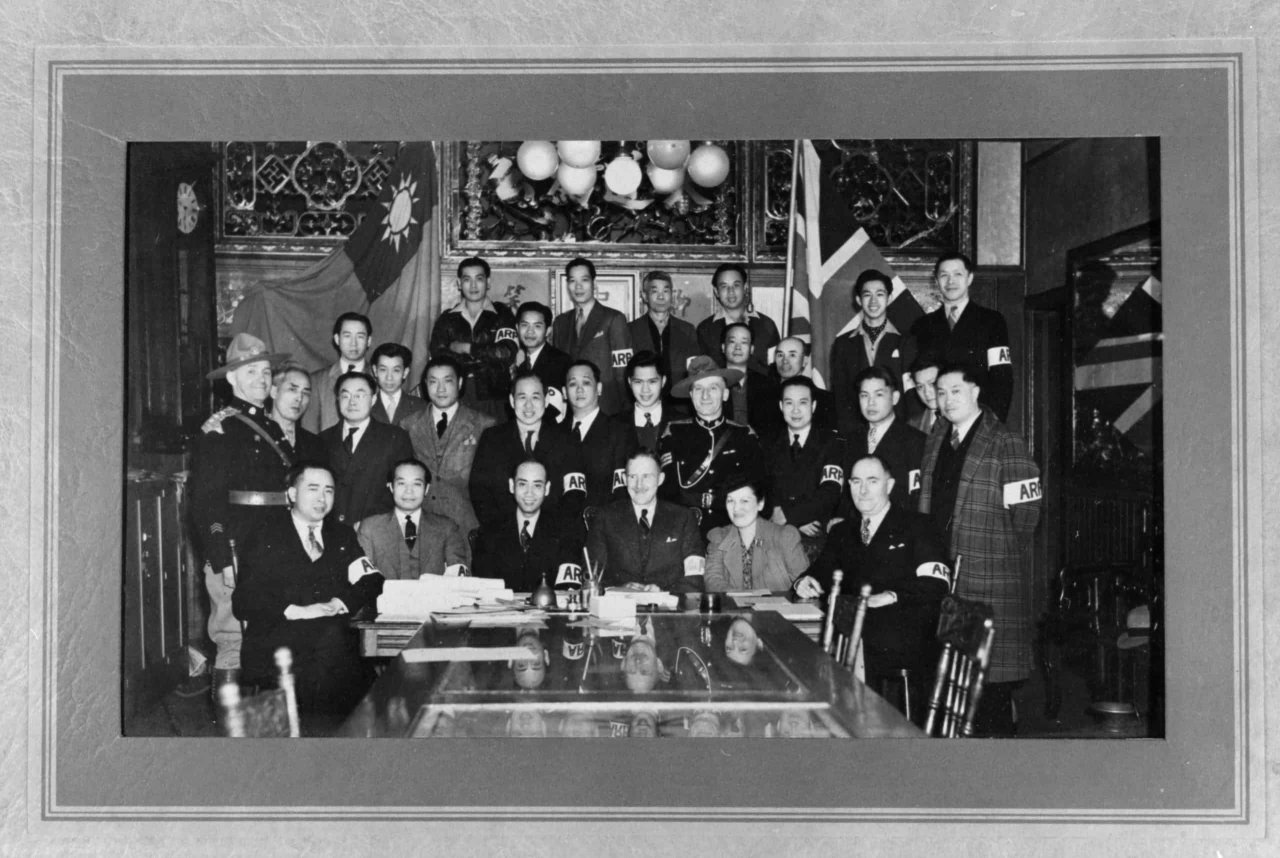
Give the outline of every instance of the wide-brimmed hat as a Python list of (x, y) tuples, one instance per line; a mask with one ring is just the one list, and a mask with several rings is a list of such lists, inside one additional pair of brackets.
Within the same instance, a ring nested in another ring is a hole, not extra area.
[(248, 333), (240, 333), (235, 336), (228, 345), (225, 364), (209, 372), (205, 377), (210, 380), (223, 378), (232, 370), (244, 365), (258, 361), (267, 361), (274, 367), (292, 357), (289, 353), (268, 353), (264, 342)]
[(711, 356), (702, 355), (690, 359), (688, 366), (688, 375), (674, 386), (671, 392), (674, 397), (688, 398), (692, 387), (696, 382), (707, 378), (718, 377), (724, 379), (727, 386), (732, 386), (738, 382), (744, 377), (745, 373), (739, 369), (720, 367)]

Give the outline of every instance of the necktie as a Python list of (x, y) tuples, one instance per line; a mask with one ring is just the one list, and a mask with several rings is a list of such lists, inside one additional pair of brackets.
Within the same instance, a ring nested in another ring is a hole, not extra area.
[(347, 369), (347, 373), (354, 372), (356, 368), (354, 364), (348, 364)]
[(653, 428), (654, 424), (653, 421), (652, 412), (645, 412), (645, 421), (644, 428)]
[(870, 519), (865, 517), (862, 519), (861, 532), (861, 540), (864, 545), (868, 545), (871, 538)]
[(958, 307), (953, 306), (947, 309), (947, 320), (950, 329), (953, 329), (957, 323), (958, 319)]
[(439, 420), (437, 421), (436, 426), (437, 437), (441, 438), (447, 429), (448, 423), (448, 414), (442, 412)]
[(793, 436), (793, 440), (789, 450), (793, 461), (798, 458), (802, 448), (801, 449), (800, 437), (798, 433), (794, 433)]
[(651, 527), (648, 516), (648, 509), (646, 508), (641, 510), (639, 522), (639, 526), (643, 537), (647, 539), (649, 537)]
[(521, 548), (524, 553), (528, 551), (532, 536), (529, 530), (529, 521), (526, 519), (523, 523), (520, 535)]
[(526, 435), (524, 444), (524, 448), (526, 455), (531, 455), (533, 451), (533, 446), (534, 430), (529, 430)]
[(322, 547), (316, 536), (316, 531), (317, 525), (311, 525), (308, 529), (308, 536), (307, 551), (310, 558), (314, 561), (318, 559), (322, 554)]
[(572, 430), (573, 437), (576, 443), (581, 444), (582, 440), (581, 425), (580, 421), (575, 421)]
[(742, 557), (743, 579), (743, 585), (744, 589), (749, 590), (753, 589), (753, 553), (754, 539), (750, 545), (743, 544)]
[(348, 432), (343, 443), (344, 448), (348, 454), (352, 454), (354, 451), (354, 436), (358, 430), (354, 427), (348, 429)]
[(950, 440), (950, 444), (953, 450), (958, 449), (961, 442), (961, 437), (957, 427), (953, 427), (951, 431)]
[(580, 307), (577, 311), (575, 326), (575, 333), (580, 336), (584, 325), (585, 317), (583, 310)]
[(414, 547), (417, 536), (417, 528), (414, 523), (410, 514), (406, 514), (404, 529), (404, 536), (406, 545), (411, 551)]
[(524, 360), (521, 364), (519, 368), (523, 372), (527, 372), (531, 370), (531, 363), (527, 355)]
[(868, 453), (873, 453), (877, 442), (877, 431), (876, 427), (872, 426), (868, 428), (867, 447)]

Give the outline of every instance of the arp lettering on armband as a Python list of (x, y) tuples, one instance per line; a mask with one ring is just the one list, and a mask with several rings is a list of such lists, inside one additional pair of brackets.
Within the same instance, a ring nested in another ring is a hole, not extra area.
[(999, 365), (1011, 365), (1010, 350), (1008, 346), (998, 346), (987, 349), (987, 365), (989, 368)]
[(843, 469), (837, 465), (826, 465), (823, 469), (820, 482), (826, 482), (830, 481), (839, 484), (843, 484)]
[(909, 472), (908, 485), (908, 493), (918, 492), (921, 487), (921, 473), (920, 469), (915, 469)]
[(626, 481), (624, 468), (620, 468), (613, 471), (612, 489), (615, 490), (619, 488), (625, 487)]
[(515, 329), (507, 327), (503, 327), (498, 329), (495, 334), (495, 342), (510, 341), (514, 343), (518, 343), (517, 336)]
[(563, 482), (563, 491), (567, 493), (571, 491), (586, 491), (585, 476), (582, 472), (573, 472), (565, 475)]
[(571, 584), (581, 585), (585, 580), (585, 576), (580, 566), (570, 563), (564, 563), (559, 565), (555, 581), (555, 586)]
[(1042, 495), (1040, 478), (1032, 478), (1026, 480), (1005, 484), (1003, 488), (1003, 501), (1006, 508), (1017, 504), (1040, 500)]
[(573, 661), (582, 659), (585, 654), (585, 643), (573, 641), (566, 639), (562, 644), (562, 655), (567, 660)]
[(632, 349), (612, 350), (612, 366), (615, 368), (625, 368), (632, 357)]
[(935, 562), (933, 563), (925, 563), (918, 566), (916, 572), (916, 577), (929, 577), (938, 579), (948, 583), (950, 582), (950, 573), (949, 568), (944, 564)]

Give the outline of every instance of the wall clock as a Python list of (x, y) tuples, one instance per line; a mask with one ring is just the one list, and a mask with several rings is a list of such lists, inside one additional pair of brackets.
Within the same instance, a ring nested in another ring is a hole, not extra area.
[(185, 234), (191, 233), (197, 225), (201, 208), (193, 186), (187, 183), (179, 183), (177, 193), (177, 218), (179, 230)]

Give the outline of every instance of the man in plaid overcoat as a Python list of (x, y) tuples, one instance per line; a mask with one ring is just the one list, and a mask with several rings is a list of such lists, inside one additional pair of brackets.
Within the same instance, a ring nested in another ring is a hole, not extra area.
[(995, 634), (986, 687), (979, 709), (976, 730), (990, 734), (1012, 733), (1011, 693), (1016, 684), (1029, 677), (1033, 663), (1029, 549), (1041, 510), (1040, 474), (1021, 437), (1008, 430), (979, 400), (981, 391), (970, 368), (954, 365), (941, 368), (936, 384), (939, 409), (943, 417), (927, 439), (921, 471), (920, 511), (930, 515), (944, 534), (953, 560), (961, 556), (955, 595), (988, 604), (994, 610)]

